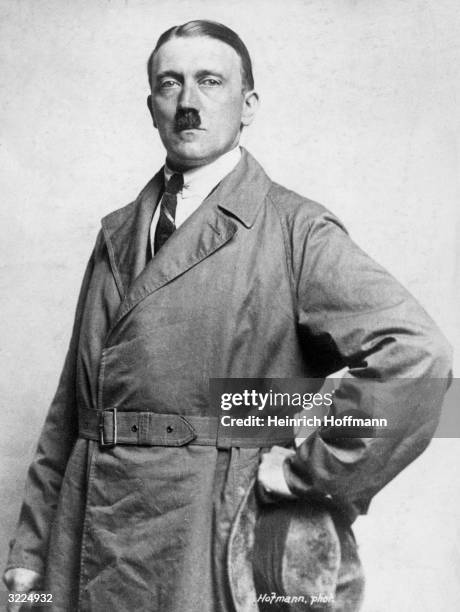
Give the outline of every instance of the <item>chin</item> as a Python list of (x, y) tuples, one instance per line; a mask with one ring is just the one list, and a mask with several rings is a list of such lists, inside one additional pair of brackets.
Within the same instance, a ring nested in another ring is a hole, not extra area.
[(173, 151), (168, 152), (169, 158), (176, 164), (188, 167), (203, 165), (219, 157), (224, 152), (216, 151), (210, 151), (198, 146), (194, 145), (196, 143), (187, 143), (183, 146), (179, 147)]

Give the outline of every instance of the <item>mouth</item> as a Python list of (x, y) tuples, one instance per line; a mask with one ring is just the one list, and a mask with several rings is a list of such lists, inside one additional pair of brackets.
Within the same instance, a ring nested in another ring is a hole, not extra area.
[(176, 128), (176, 132), (178, 133), (191, 132), (205, 131), (204, 128), (190, 127), (187, 127), (183, 128)]
[(205, 130), (202, 128), (185, 128), (180, 130), (176, 130), (176, 136), (179, 141), (186, 142), (194, 142), (198, 140), (202, 135)]

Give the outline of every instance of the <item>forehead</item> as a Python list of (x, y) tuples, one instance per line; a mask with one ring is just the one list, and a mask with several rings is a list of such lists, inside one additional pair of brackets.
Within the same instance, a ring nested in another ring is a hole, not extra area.
[(203, 70), (213, 70), (230, 74), (241, 74), (241, 61), (239, 56), (231, 46), (219, 40), (213, 38), (199, 36), (201, 37), (174, 37), (162, 45), (155, 54), (152, 63), (152, 76), (158, 73), (170, 70), (174, 72), (185, 73)]

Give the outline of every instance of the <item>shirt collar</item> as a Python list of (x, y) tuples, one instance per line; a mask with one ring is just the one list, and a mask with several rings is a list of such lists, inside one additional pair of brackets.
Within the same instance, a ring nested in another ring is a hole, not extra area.
[[(233, 170), (238, 163), (241, 157), (241, 152), (239, 147), (237, 146), (207, 165), (192, 169), (184, 172), (184, 186), (181, 194), (183, 199), (199, 196), (204, 199), (216, 186), (223, 178)], [(165, 164), (164, 169), (165, 183), (169, 180), (173, 173)]]

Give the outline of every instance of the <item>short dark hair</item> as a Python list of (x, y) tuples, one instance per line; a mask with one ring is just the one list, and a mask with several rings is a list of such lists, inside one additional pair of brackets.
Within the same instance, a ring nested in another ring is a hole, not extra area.
[(233, 30), (222, 24), (217, 22), (205, 20), (193, 20), (181, 25), (171, 27), (160, 36), (147, 62), (147, 69), (150, 86), (152, 85), (151, 78), (153, 59), (155, 54), (161, 46), (173, 38), (178, 37), (197, 37), (202, 36), (216, 39), (227, 44), (233, 48), (240, 58), (243, 84), (244, 90), (250, 90), (254, 88), (254, 82), (251, 59), (247, 48), (239, 36)]

